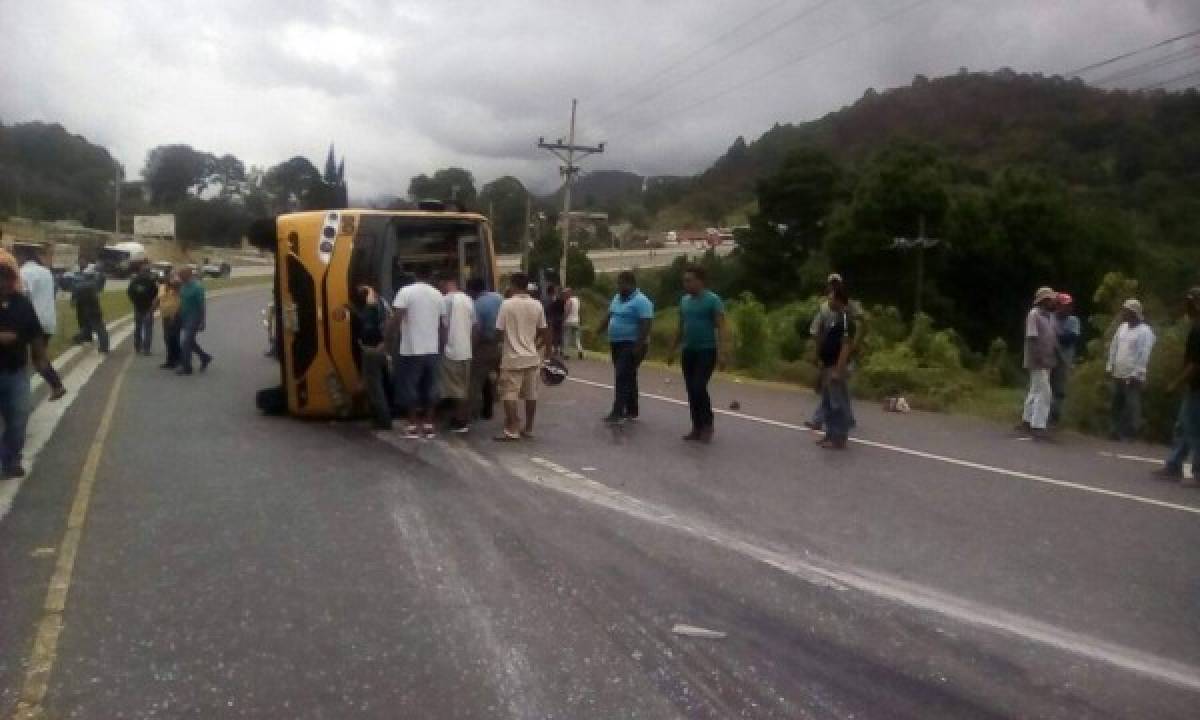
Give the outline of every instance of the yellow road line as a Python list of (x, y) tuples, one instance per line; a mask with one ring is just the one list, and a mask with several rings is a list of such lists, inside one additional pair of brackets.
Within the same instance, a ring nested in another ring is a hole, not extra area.
[(58, 551), (58, 560), (47, 591), (42, 617), (37, 628), (22, 688), (13, 720), (33, 720), (44, 717), (43, 703), (56, 659), (59, 639), (63, 626), (63, 614), (73, 574), (74, 565), (95, 483), (98, 467), (110, 429), (123, 381), (133, 358), (130, 354), (119, 370), (81, 472), (63, 538)]

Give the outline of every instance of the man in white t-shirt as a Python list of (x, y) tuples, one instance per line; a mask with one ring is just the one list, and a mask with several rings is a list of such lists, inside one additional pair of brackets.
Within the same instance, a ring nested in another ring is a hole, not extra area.
[(473, 342), (477, 331), (477, 323), (473, 300), (460, 290), (457, 277), (447, 276), (442, 282), (445, 310), (442, 321), (445, 327), (446, 341), (439, 371), (440, 397), (454, 401), (453, 417), (450, 422), (450, 431), (457, 433), (468, 432), (469, 412), (468, 400), (470, 387)]
[[(393, 304), (396, 311), (389, 320), (387, 334), (390, 341), (399, 334), (398, 350), (395, 359), (396, 393), (399, 403), (406, 409), (408, 420), (405, 436), (411, 438), (434, 437), (433, 410), (438, 398), (437, 379), (442, 347), (445, 340), (445, 327), (443, 323), (447, 308), (442, 294), (429, 283), (429, 270), (423, 269), (417, 272), (417, 281), (398, 290)], [(395, 342), (388, 342), (388, 346), (395, 346)]]

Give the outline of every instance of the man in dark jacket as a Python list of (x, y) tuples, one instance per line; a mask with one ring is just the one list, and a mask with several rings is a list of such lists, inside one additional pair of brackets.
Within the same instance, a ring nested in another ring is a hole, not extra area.
[(150, 355), (153, 333), (154, 316), (158, 293), (158, 285), (148, 265), (130, 280), (126, 291), (133, 307), (134, 315), (133, 340), (135, 353)]
[(103, 280), (101, 275), (91, 265), (77, 278), (73, 287), (71, 301), (76, 310), (79, 331), (74, 339), (75, 343), (91, 342), (94, 336), (96, 340), (98, 352), (109, 353), (109, 339), (99, 298)]

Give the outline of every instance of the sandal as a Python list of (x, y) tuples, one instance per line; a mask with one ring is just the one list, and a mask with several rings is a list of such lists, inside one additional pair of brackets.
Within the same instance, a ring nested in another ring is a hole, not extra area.
[(519, 442), (521, 438), (520, 434), (515, 435), (511, 434), (507, 431), (505, 431), (500, 435), (496, 436), (492, 439), (497, 442), (502, 442), (506, 443)]

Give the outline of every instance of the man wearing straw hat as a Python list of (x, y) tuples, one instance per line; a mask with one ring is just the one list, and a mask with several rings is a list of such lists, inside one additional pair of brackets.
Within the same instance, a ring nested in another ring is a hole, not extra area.
[(1025, 401), (1022, 422), (1018, 429), (1036, 439), (1046, 439), (1048, 420), (1054, 400), (1050, 377), (1051, 372), (1057, 363), (1057, 325), (1052, 311), (1058, 294), (1050, 287), (1042, 287), (1036, 292), (1033, 306), (1027, 316), (1024, 337), (1024, 367), (1030, 373), (1030, 387)]

